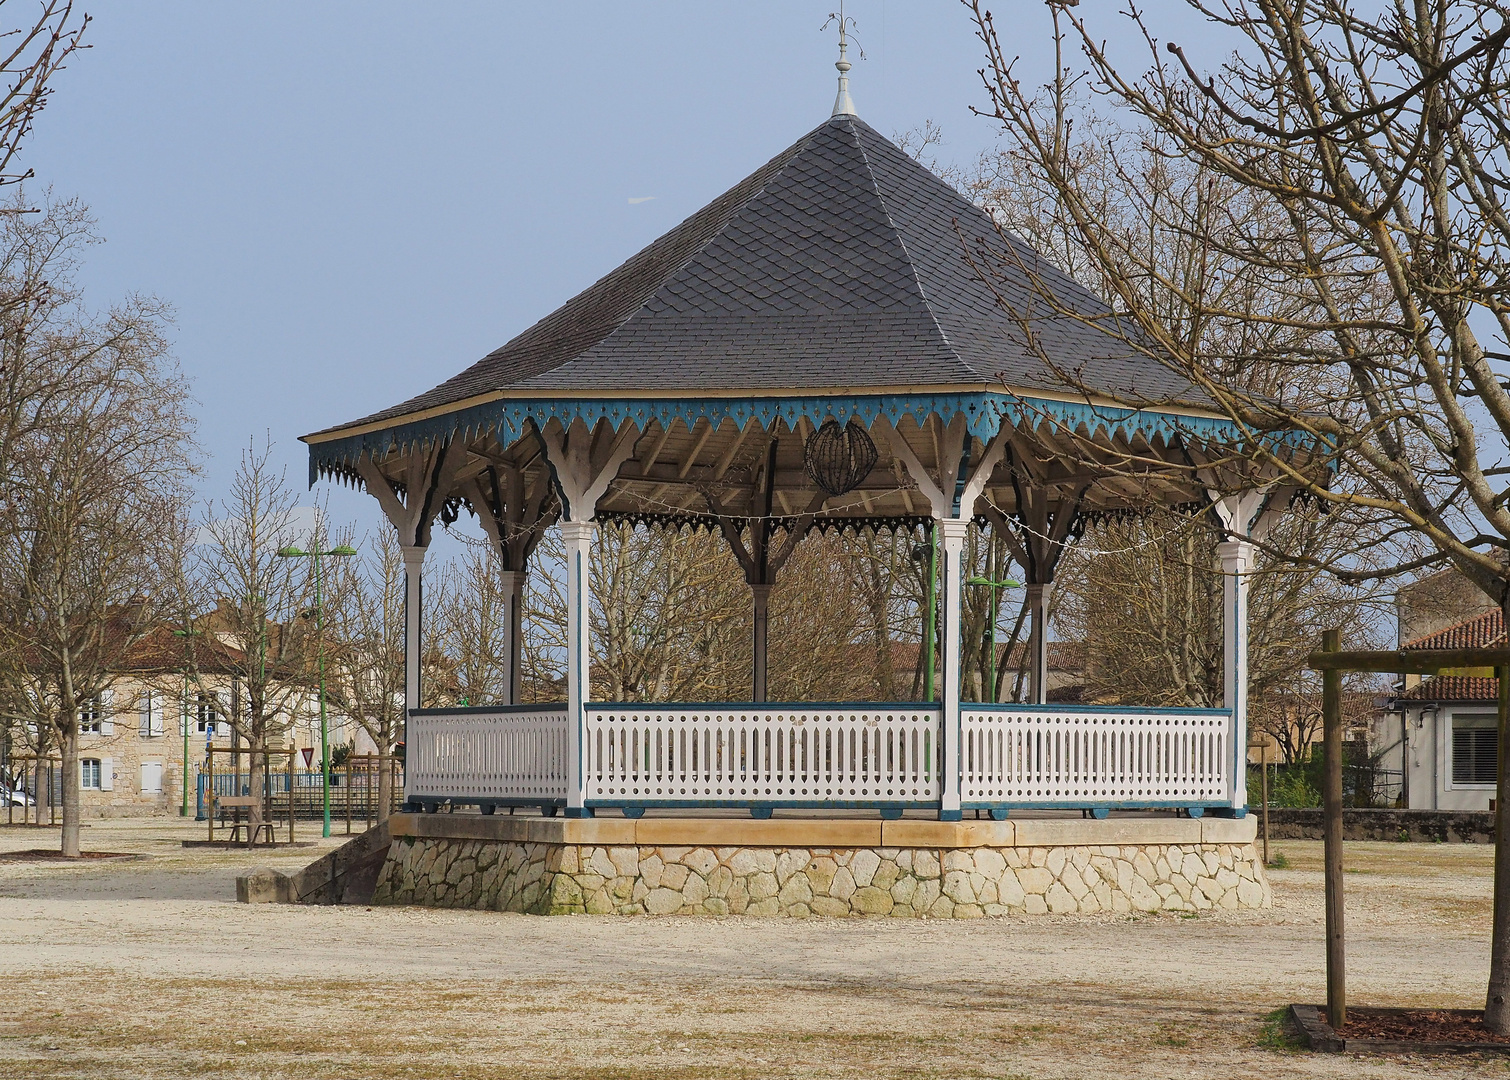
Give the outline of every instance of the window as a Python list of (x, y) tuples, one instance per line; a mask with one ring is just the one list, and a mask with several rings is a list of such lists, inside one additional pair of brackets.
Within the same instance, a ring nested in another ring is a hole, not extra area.
[(140, 792), (144, 794), (162, 794), (162, 784), (163, 766), (162, 762), (143, 762), (140, 767)]
[(220, 703), (216, 695), (201, 693), (197, 696), (196, 707), (196, 731), (201, 735), (205, 734), (208, 728), (218, 725), (224, 725), (220, 713)]
[(139, 717), (139, 736), (143, 738), (161, 737), (164, 733), (163, 725), (164, 697), (160, 691), (152, 689), (143, 689), (138, 701)]
[(101, 759), (85, 758), (81, 760), (81, 788), (88, 790), (100, 790), (102, 785)]
[(1498, 734), (1493, 713), (1473, 715), (1457, 715), (1453, 717), (1452, 738), (1452, 781), (1454, 785), (1495, 785), (1497, 769)]
[(79, 715), (79, 729), (81, 733), (103, 733), (104, 711), (102, 701), (98, 696), (86, 701), (81, 705)]

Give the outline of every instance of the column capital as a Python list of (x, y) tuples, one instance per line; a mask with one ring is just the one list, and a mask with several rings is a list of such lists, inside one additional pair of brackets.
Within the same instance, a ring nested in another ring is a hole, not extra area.
[(563, 538), (569, 543), (579, 543), (590, 542), (598, 529), (597, 523), (592, 520), (565, 520), (560, 522)]
[(1251, 568), (1256, 561), (1256, 543), (1245, 539), (1223, 541), (1216, 546), (1216, 552), (1223, 565), (1224, 573), (1242, 573)]
[(401, 545), (402, 558), (406, 567), (418, 569), (422, 564), (428, 549), (427, 545)]
[(935, 519), (935, 523), (940, 532), (941, 537), (945, 543), (962, 544), (966, 537), (970, 523), (969, 519), (961, 518), (945, 518), (943, 519)]

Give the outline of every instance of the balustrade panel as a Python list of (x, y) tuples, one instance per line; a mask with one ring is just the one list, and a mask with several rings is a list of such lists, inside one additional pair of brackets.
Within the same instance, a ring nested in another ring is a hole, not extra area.
[[(644, 805), (685, 803), (826, 804), (932, 804), (939, 798), (938, 755), (940, 709), (923, 705), (794, 705), (670, 706), (647, 704), (591, 704), (587, 711), (586, 801)], [(656, 753), (641, 756), (633, 747), (654, 745)]]
[(564, 799), (566, 795), (567, 714), (564, 707), (527, 706), (490, 709), (417, 711), (410, 713), (406, 737), (407, 797), (413, 799)]
[(962, 802), (969, 804), (1058, 805), (1197, 805), (1230, 802), (1231, 714), (1228, 710), (1168, 709), (1111, 709), (1068, 706), (966, 706), (962, 708), (961, 738)]

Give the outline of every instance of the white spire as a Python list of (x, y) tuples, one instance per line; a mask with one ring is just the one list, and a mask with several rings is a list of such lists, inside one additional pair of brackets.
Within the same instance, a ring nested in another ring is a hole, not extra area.
[(838, 91), (831, 116), (858, 115), (849, 91), (848, 82), (848, 73), (852, 67), (847, 58), (847, 48), (846, 23), (841, 0), (840, 9), (837, 17), (839, 34), (839, 58), (835, 65), (839, 73), (838, 80)]

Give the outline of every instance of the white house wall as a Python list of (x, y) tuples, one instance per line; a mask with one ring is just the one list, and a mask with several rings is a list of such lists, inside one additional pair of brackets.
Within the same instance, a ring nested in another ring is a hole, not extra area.
[(1443, 705), (1435, 709), (1417, 707), (1406, 709), (1405, 716), (1410, 739), (1409, 804), (1410, 809), (1433, 809), (1467, 811), (1487, 811), (1495, 790), (1491, 784), (1454, 784), (1452, 780), (1451, 734), (1454, 715), (1480, 715), (1492, 711), (1493, 705), (1487, 704), (1459, 706)]

